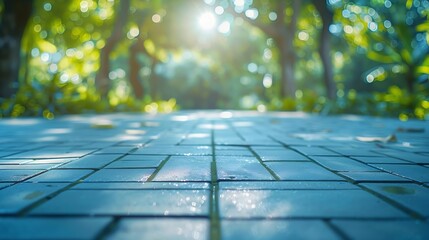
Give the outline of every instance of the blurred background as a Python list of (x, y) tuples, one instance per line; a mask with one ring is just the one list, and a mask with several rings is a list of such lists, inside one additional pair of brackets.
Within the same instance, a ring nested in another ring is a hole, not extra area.
[(412, 118), (429, 119), (429, 0), (160, 0), (1, 0), (0, 5), (0, 117), (39, 116), (51, 119), (60, 114), (129, 111), (154, 113), (169, 112), (179, 109), (251, 109), (260, 111), (279, 110), (312, 112), (324, 114), (349, 113), (396, 117), (405, 120)]

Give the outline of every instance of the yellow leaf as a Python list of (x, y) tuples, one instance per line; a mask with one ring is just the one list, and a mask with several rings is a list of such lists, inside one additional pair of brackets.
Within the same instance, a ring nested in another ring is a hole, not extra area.
[(385, 63), (393, 63), (394, 61), (394, 60), (391, 56), (385, 55), (372, 51), (371, 51), (369, 52), (368, 53), (368, 58), (375, 61)]
[(417, 67), (416, 71), (419, 73), (425, 74), (429, 74), (429, 66), (420, 66), (418, 67)]
[(37, 44), (39, 48), (42, 52), (53, 53), (55, 53), (57, 50), (56, 46), (53, 44), (47, 41), (43, 40), (39, 40), (38, 42), (37, 40)]
[(404, 49), (404, 50), (401, 51), (401, 55), (403, 58), (407, 63), (411, 63), (412, 61), (412, 57), (409, 51), (408, 51)]
[(427, 31), (429, 31), (429, 22), (427, 22), (417, 25), (416, 30), (420, 32)]
[(156, 51), (155, 46), (155, 44), (150, 40), (148, 39), (144, 41), (144, 46), (146, 50), (150, 55), (154, 55)]

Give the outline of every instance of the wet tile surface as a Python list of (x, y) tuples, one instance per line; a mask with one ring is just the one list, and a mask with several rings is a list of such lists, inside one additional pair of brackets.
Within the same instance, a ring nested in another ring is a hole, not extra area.
[(211, 157), (202, 157), (194, 156), (182, 157), (172, 156), (168, 161), (158, 173), (154, 179), (154, 181), (211, 181)]
[(253, 157), (241, 157), (239, 158), (231, 156), (232, 157), (224, 157), (216, 159), (217, 165), (217, 178), (220, 180), (274, 180), (274, 177), (265, 169), (263, 165), (261, 165), (257, 159)]
[[(172, 219), (165, 218), (167, 219), (145, 218), (147, 219), (125, 219), (120, 221), (117, 227), (107, 239), (176, 239), (180, 240), (191, 239), (200, 239), (202, 240), (209, 239), (209, 221), (206, 219), (182, 219), (178, 218)], [(156, 231), (152, 230), (156, 229)]]
[[(375, 118), (360, 116), (319, 116), (288, 112), (269, 113), (206, 111), (186, 111), (163, 115), (123, 114), (65, 116), (49, 121), (34, 119), (0, 119), (0, 239), (211, 239), (215, 240), (250, 239), (429, 239), (429, 149), (429, 127), (426, 122)], [(397, 132), (397, 143), (371, 143), (357, 141), (358, 136), (388, 136), (401, 127), (425, 129), (419, 133)], [(95, 119), (111, 120), (115, 127), (110, 129), (98, 129), (90, 127)]]
[[(333, 224), (339, 228), (351, 239), (411, 239), (409, 240), (428, 239), (429, 237), (429, 223), (425, 222), (415, 221), (389, 220), (391, 221), (363, 221), (341, 220), (334, 220)], [(365, 229), (364, 231), (361, 229)]]
[(65, 218), (35, 218), (32, 217), (28, 218), (4, 218), (0, 219), (0, 239), (54, 239), (52, 240), (61, 239), (94, 239), (109, 223), (111, 219), (106, 217), (98, 218), (73, 218), (69, 217)]
[(37, 170), (28, 170), (8, 169), (1, 169), (0, 172), (0, 182), (18, 182), (33, 176), (42, 172), (43, 171)]
[(429, 182), (429, 168), (418, 165), (409, 165), (389, 164), (374, 164), (374, 166), (388, 172), (402, 176), (416, 181), (423, 182)]
[(279, 176), (281, 180), (342, 180), (344, 179), (329, 171), (314, 163), (310, 162), (283, 163), (275, 162), (270, 162), (266, 165), (273, 170), (275, 174)]
[(33, 183), (21, 183), (5, 188), (0, 191), (0, 213), (17, 213), (21, 210), (53, 193), (59, 191), (67, 185), (57, 183), (53, 184)]
[(385, 196), (418, 213), (427, 217), (429, 217), (429, 188), (424, 187), (416, 184), (406, 183), (366, 183), (362, 185), (371, 189)]
[(62, 215), (66, 214), (75, 215), (111, 215), (128, 216), (132, 215), (163, 216), (207, 216), (209, 213), (209, 196), (208, 191), (204, 190), (103, 190), (70, 190), (62, 193), (55, 198), (36, 208), (30, 213), (34, 214), (55, 215)]
[(88, 175), (94, 171), (90, 170), (64, 170), (60, 169), (62, 170), (51, 170), (43, 173), (35, 177), (29, 178), (31, 179), (26, 180), (26, 182), (75, 182), (87, 175)]
[(226, 190), (220, 192), (220, 216), (226, 218), (253, 218), (251, 217), (274, 218), (307, 217), (318, 218), (327, 217), (331, 218), (344, 217), (378, 218), (399, 217), (407, 217), (407, 215), (380, 200), (368, 193), (360, 190), (320, 190), (316, 191), (304, 190), (289, 191), (281, 190), (274, 191), (260, 190)]
[(147, 180), (154, 171), (154, 169), (127, 169), (127, 171), (125, 171), (121, 169), (101, 169), (88, 177), (83, 181), (88, 182), (143, 182)]
[(243, 239), (255, 240), (258, 239), (273, 239), (275, 240), (286, 239), (342, 239), (334, 233), (324, 222), (311, 220), (306, 221), (298, 220), (226, 220), (222, 222), (222, 239), (228, 240)]

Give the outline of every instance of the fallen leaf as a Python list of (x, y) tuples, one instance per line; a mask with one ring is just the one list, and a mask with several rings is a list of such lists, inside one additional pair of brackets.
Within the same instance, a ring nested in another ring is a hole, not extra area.
[(157, 127), (161, 124), (158, 122), (142, 122), (141, 125), (143, 127)]
[(386, 137), (356, 137), (357, 140), (363, 142), (379, 142), (384, 143), (393, 142), (397, 142), (397, 138), (395, 134), (392, 134)]
[(421, 133), (425, 132), (425, 129), (423, 128), (411, 128), (399, 127), (395, 130), (398, 132), (402, 132), (415, 133)]
[(109, 120), (101, 120), (94, 122), (91, 126), (91, 128), (102, 129), (111, 129), (117, 127)]
[(270, 119), (270, 123), (273, 124), (279, 124), (280, 122), (280, 120), (276, 119)]

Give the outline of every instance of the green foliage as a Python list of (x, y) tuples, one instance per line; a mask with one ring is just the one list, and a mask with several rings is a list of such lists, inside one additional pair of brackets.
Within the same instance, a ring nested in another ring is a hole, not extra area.
[[(298, 13), (293, 13), (292, 0), (286, 0), (284, 26), (291, 21), (293, 14), (298, 14), (297, 30), (293, 34), (296, 59), (295, 80), (298, 89), (293, 97), (280, 99), (281, 54), (277, 46), (278, 40), (255, 25), (273, 25), (280, 1), (244, 1), (239, 18), (225, 9), (241, 1), (220, 0), (212, 1), (184, 0), (132, 0), (127, 19), (119, 40), (109, 57), (109, 79), (110, 88), (107, 97), (102, 98), (94, 78), (102, 63), (100, 59), (102, 50), (107, 45), (117, 18), (118, 1), (102, 0), (71, 0), (67, 1), (35, 0), (33, 16), (29, 22), (22, 43), (22, 62), (19, 91), (12, 99), (0, 99), (0, 117), (41, 116), (49, 119), (62, 114), (74, 113), (127, 111), (148, 112), (167, 112), (180, 108), (222, 108), (301, 111), (325, 114), (349, 113), (408, 118), (427, 119), (429, 106), (429, 15), (428, 0), (398, 1), (363, 0), (357, 1), (327, 1), (334, 15), (334, 22), (330, 27), (333, 65), (338, 92), (336, 101), (328, 101), (324, 94), (323, 67), (318, 53), (318, 36), (322, 27), (322, 20), (311, 1), (303, 1)], [(132, 95), (130, 54), (135, 52), (136, 58), (138, 81), (144, 89), (144, 97), (138, 100)], [(199, 23), (202, 14), (212, 12), (217, 21), (213, 29), (205, 29)], [(257, 18), (248, 20), (246, 16), (247, 9), (257, 13)], [(213, 13), (217, 7), (222, 7), (224, 12)], [(4, 11), (0, 1), (0, 15)]]

